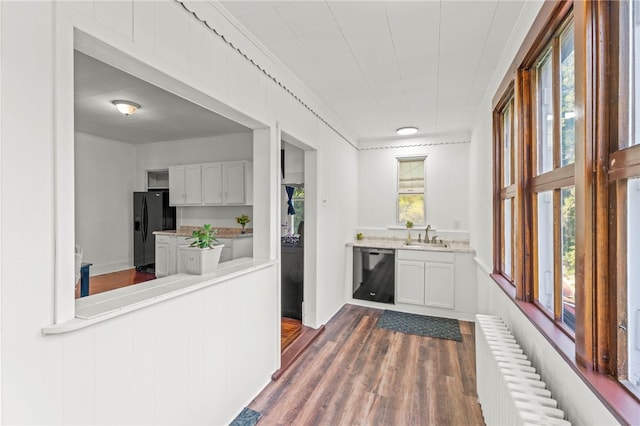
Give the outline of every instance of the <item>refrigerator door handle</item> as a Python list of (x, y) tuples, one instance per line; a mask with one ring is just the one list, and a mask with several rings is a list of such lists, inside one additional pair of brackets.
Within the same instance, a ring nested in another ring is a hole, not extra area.
[(146, 197), (144, 197), (142, 201), (142, 240), (145, 241), (147, 240), (148, 222), (148, 214)]

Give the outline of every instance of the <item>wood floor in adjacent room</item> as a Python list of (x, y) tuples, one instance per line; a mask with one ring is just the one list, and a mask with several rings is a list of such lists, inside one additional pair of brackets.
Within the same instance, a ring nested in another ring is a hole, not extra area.
[(258, 425), (352, 425), (356, 424), (381, 425), (483, 425), (483, 420), (475, 389), (475, 348), (473, 323), (461, 322), (462, 342), (404, 334), (376, 328), (377, 321), (383, 310), (347, 305), (326, 325), (325, 331), (278, 381), (272, 382), (248, 406), (262, 414)]
[[(92, 295), (143, 282), (155, 279), (155, 273), (140, 272), (133, 268), (116, 272), (93, 276), (89, 280), (89, 295)], [(75, 298), (80, 298), (80, 284), (76, 285)]]

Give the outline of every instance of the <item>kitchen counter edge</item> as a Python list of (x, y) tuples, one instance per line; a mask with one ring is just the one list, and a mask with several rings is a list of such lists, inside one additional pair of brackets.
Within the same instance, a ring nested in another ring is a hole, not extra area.
[(361, 240), (356, 240), (347, 242), (346, 245), (356, 247), (366, 247), (384, 249), (395, 249), (421, 251), (455, 252), (475, 254), (475, 250), (467, 243), (459, 243), (457, 242), (447, 243), (447, 247), (431, 246), (408, 246), (404, 240), (366, 239)]
[[(154, 231), (153, 234), (156, 235), (160, 235), (180, 237), (191, 237), (191, 233), (172, 231), (174, 230), (168, 230), (164, 231)], [(222, 233), (217, 235), (217, 238), (227, 239), (228, 238), (243, 238), (252, 237), (254, 233), (247, 233), (243, 234), (239, 233), (225, 234)]]

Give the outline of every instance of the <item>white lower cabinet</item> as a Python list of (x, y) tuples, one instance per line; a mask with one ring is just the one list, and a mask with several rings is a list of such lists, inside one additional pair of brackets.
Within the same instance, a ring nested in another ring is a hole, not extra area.
[(180, 252), (180, 247), (184, 247), (190, 245), (192, 241), (190, 237), (177, 236), (175, 239), (175, 246), (174, 251), (172, 254), (174, 261), (174, 269), (172, 270), (172, 274), (181, 273), (185, 273), (184, 263), (183, 263)]
[[(157, 278), (178, 274), (185, 273), (184, 266), (181, 257), (179, 248), (190, 245), (191, 241), (190, 237), (167, 235), (156, 235), (156, 256), (155, 274)], [(236, 238), (217, 238), (225, 246), (221, 255), (220, 263), (243, 257), (253, 257), (253, 240), (252, 236), (247, 236)]]
[(455, 253), (405, 250), (397, 250), (397, 302), (446, 309), (455, 309)]
[(238, 238), (217, 238), (224, 246), (221, 256), (220, 262), (223, 262), (244, 257), (253, 257), (253, 237), (240, 237)]
[(425, 286), (426, 290), (425, 299), (425, 305), (427, 306), (450, 309), (454, 309), (455, 302), (455, 296), (454, 263), (425, 262)]
[(415, 261), (398, 260), (397, 265), (397, 302), (411, 304), (424, 305), (425, 301), (425, 288), (424, 263)]
[(167, 240), (171, 237), (165, 238), (160, 238), (161, 236), (156, 236), (155, 251), (155, 271), (156, 277), (163, 277), (169, 275), (169, 266), (171, 262), (171, 257), (170, 248), (171, 244), (169, 240)]

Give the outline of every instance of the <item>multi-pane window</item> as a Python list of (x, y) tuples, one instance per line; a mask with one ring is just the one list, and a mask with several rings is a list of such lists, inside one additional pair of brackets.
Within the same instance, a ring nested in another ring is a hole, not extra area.
[(514, 267), (513, 263), (515, 247), (515, 227), (516, 223), (515, 208), (515, 146), (513, 142), (515, 137), (514, 130), (514, 97), (511, 89), (498, 106), (494, 116), (496, 132), (495, 152), (499, 158), (501, 172), (495, 176), (500, 192), (500, 209), (497, 227), (501, 230), (497, 259), (495, 270), (513, 283), (514, 281)]
[(300, 187), (295, 187), (294, 193), (292, 197), (292, 201), (295, 212), (293, 224), (293, 234), (300, 234), (301, 232), (300, 224), (304, 222), (304, 197), (305, 195), (304, 188)]
[(408, 220), (415, 224), (425, 224), (425, 161), (425, 157), (416, 157), (412, 158), (398, 158), (397, 205), (397, 224), (406, 224)]
[(533, 157), (535, 164), (531, 188), (532, 205), (535, 213), (533, 232), (536, 237), (537, 249), (533, 254), (536, 262), (534, 286), (535, 301), (554, 319), (570, 330), (575, 331), (575, 189), (574, 184), (575, 140), (575, 75), (573, 22), (569, 19), (551, 39), (532, 70), (532, 91), (535, 101), (533, 112), (536, 125), (532, 132), (535, 136)]
[(613, 255), (617, 265), (621, 265), (613, 275), (619, 302), (622, 308), (617, 314), (618, 367), (618, 377), (636, 392), (640, 394), (640, 189), (640, 1), (621, 2), (620, 15), (620, 78), (618, 88), (621, 106), (618, 119), (618, 139), (612, 142), (609, 175), (612, 190), (617, 195), (612, 206), (614, 221), (611, 226), (610, 234), (616, 239), (616, 249)]
[[(546, 2), (546, 23), (535, 33), (529, 34), (518, 55), (522, 60), (512, 65), (513, 74), (508, 76), (494, 102), (494, 247), (494, 278), (502, 285), (509, 265), (516, 272), (515, 298), (525, 303), (528, 317), (547, 331), (549, 321), (542, 315), (530, 314), (533, 304), (565, 333), (543, 332), (549, 340), (558, 341), (558, 349), (583, 367), (616, 377), (627, 389), (619, 391), (609, 387), (599, 395), (612, 404), (627, 424), (636, 418), (640, 377), (640, 0), (615, 2)], [(505, 101), (515, 93), (514, 137), (506, 144), (504, 124), (509, 113)], [(510, 241), (517, 246), (517, 256), (509, 258), (503, 254)], [(515, 184), (513, 203), (507, 203), (507, 182)], [(574, 341), (575, 354), (566, 352), (568, 338)], [(504, 160), (515, 152), (515, 163), (505, 164)], [(600, 385), (583, 375), (600, 392)], [(511, 222), (504, 215), (512, 213)]]

